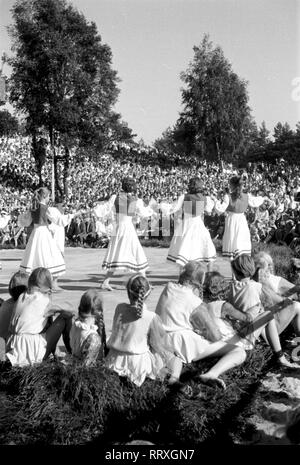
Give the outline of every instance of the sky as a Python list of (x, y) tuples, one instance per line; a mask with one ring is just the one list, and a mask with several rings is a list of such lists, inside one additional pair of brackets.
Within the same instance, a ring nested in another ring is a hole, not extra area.
[[(186, 70), (193, 57), (193, 46), (200, 44), (204, 34), (208, 33), (213, 43), (222, 47), (225, 56), (231, 63), (234, 71), (242, 78), (248, 81), (249, 102), (254, 118), (259, 126), (264, 120), (271, 134), (276, 123), (280, 121), (289, 123), (293, 129), (300, 118), (300, 92), (292, 94), (300, 84), (300, 0), (72, 0), (71, 3), (84, 14), (88, 21), (95, 22), (103, 42), (110, 46), (113, 56), (113, 68), (118, 72), (120, 93), (118, 101), (115, 108), (137, 136), (138, 141), (141, 137), (147, 144), (151, 143), (176, 122), (181, 108), (181, 89), (183, 84), (180, 78), (180, 73)], [(4, 52), (10, 54), (10, 41), (6, 28), (12, 21), (10, 10), (15, 0), (0, 0), (0, 55)], [(9, 69), (6, 64), (3, 69), (3, 73), (9, 75)]]

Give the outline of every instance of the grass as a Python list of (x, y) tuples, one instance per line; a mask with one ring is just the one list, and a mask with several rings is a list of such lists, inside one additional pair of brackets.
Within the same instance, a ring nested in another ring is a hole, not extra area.
[[(100, 363), (97, 367), (85, 368), (78, 365), (65, 365), (56, 361), (51, 361), (32, 367), (7, 369), (4, 365), (0, 370), (0, 444), (15, 444), (19, 445), (46, 444), (66, 445), (93, 444), (99, 445), (122, 444), (134, 440), (147, 440), (159, 445), (182, 445), (188, 443), (198, 444), (243, 443), (251, 438), (255, 427), (247, 425), (247, 419), (264, 401), (258, 397), (260, 381), (272, 367), (272, 352), (264, 343), (259, 343), (243, 365), (231, 370), (222, 376), (227, 385), (226, 392), (201, 384), (201, 398), (191, 400), (172, 390), (163, 382), (148, 380), (139, 388), (126, 379), (120, 377)], [(261, 244), (253, 250), (267, 250), (273, 257), (277, 273), (289, 279), (295, 277), (292, 265), (292, 254), (287, 247), (271, 245), (267, 247)], [(195, 387), (194, 375), (206, 371), (216, 360), (206, 360), (185, 367), (181, 378)]]
[[(224, 392), (217, 388), (201, 385), (202, 399), (191, 400), (170, 390), (164, 382), (148, 380), (139, 388), (125, 379), (120, 378), (101, 364), (93, 368), (70, 366), (54, 361), (45, 362), (39, 366), (22, 368), (13, 368), (2, 373), (0, 386), (0, 444), (55, 444), (74, 445), (90, 443), (99, 444), (125, 443), (135, 439), (148, 440), (157, 444), (207, 443), (213, 440), (232, 442), (234, 438), (229, 431), (236, 431), (234, 419), (240, 412), (241, 406), (248, 402), (258, 381), (271, 362), (271, 351), (262, 344), (259, 349), (253, 352), (243, 366), (230, 371), (223, 377), (229, 388)], [(181, 378), (194, 386), (193, 378), (195, 374), (206, 370), (215, 361), (211, 360), (187, 366)]]

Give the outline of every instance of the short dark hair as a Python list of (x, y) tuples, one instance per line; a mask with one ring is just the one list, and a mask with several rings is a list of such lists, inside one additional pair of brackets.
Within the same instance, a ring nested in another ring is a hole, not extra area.
[(10, 280), (8, 289), (11, 296), (14, 301), (17, 301), (20, 295), (27, 290), (28, 285), (28, 281), (29, 275), (24, 272), (20, 271), (19, 271), (14, 274)]
[(189, 193), (194, 194), (199, 193), (203, 191), (203, 182), (198, 177), (194, 177), (190, 179), (188, 187), (189, 191)]
[(122, 181), (122, 187), (123, 191), (127, 193), (136, 192), (137, 188), (136, 182), (132, 178), (128, 177), (125, 177)]

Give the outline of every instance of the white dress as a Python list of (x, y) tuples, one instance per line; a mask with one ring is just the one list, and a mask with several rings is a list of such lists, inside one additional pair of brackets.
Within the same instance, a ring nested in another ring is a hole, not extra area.
[[(183, 267), (190, 260), (210, 262), (216, 259), (216, 250), (209, 232), (205, 226), (200, 213), (195, 216), (192, 215), (190, 210), (191, 208), (190, 202), (185, 202), (185, 196), (184, 194), (179, 197), (177, 202), (173, 208), (169, 210), (169, 214), (174, 213), (184, 208), (184, 221), (180, 217), (174, 233), (167, 256), (167, 260), (174, 262)], [(206, 197), (205, 205), (204, 207), (206, 212), (211, 212), (214, 206), (214, 204), (209, 197)]]
[[(135, 272), (142, 272), (147, 270), (149, 266), (146, 256), (138, 238), (136, 230), (133, 224), (133, 217), (128, 215), (124, 213), (116, 213), (116, 219), (111, 237), (107, 251), (102, 265), (103, 269), (110, 270), (127, 270)], [(152, 207), (145, 207), (142, 199), (137, 199), (135, 206), (135, 214), (140, 217), (150, 217), (153, 213)], [(113, 210), (116, 197), (115, 195), (110, 198), (109, 205)]]
[(159, 299), (155, 312), (161, 319), (163, 327), (166, 332), (166, 345), (172, 347), (174, 354), (180, 358), (185, 363), (189, 363), (194, 360), (197, 360), (210, 344), (210, 342), (194, 331), (190, 319), (194, 310), (202, 304), (202, 300), (193, 293), (192, 289), (177, 283), (169, 282), (165, 287)]
[(76, 357), (80, 358), (82, 354), (82, 347), (84, 343), (91, 334), (98, 334), (98, 327), (95, 325), (88, 325), (78, 319), (73, 322), (70, 332), (70, 344), (72, 351), (72, 355)]
[(206, 304), (210, 314), (213, 318), (216, 325), (220, 332), (222, 341), (241, 347), (246, 350), (252, 350), (254, 346), (255, 341), (252, 336), (244, 338), (239, 337), (235, 330), (231, 324), (227, 319), (222, 317), (222, 307), (225, 301), (220, 301), (211, 302)]
[[(21, 271), (24, 271), (29, 274), (37, 267), (42, 267), (47, 268), (54, 277), (58, 277), (65, 273), (65, 262), (61, 251), (48, 225), (44, 224), (34, 224), (33, 230), (30, 235), (22, 260), (20, 266)], [(48, 208), (46, 214), (48, 219), (59, 226), (63, 226), (64, 222), (63, 215), (56, 209), (52, 209)], [(32, 216), (30, 210), (25, 213), (20, 215), (18, 219), (18, 225), (24, 227), (30, 226), (32, 222)]]
[(217, 201), (215, 204), (215, 210), (220, 214), (226, 212), (224, 233), (222, 241), (222, 255), (228, 257), (232, 260), (239, 256), (239, 255), (246, 254), (250, 255), (252, 247), (251, 242), (251, 237), (246, 217), (244, 213), (249, 205), (250, 207), (255, 208), (259, 207), (264, 201), (264, 197), (254, 197), (250, 194), (243, 194), (243, 203), (247, 198), (247, 202), (244, 207), (242, 212), (226, 211), (226, 210), (229, 205), (230, 199), (228, 195), (224, 195), (224, 201), (222, 202)]
[(65, 240), (65, 227), (70, 224), (75, 214), (62, 214), (57, 207), (48, 207), (49, 215), (51, 218), (51, 223), (49, 226), (50, 231), (53, 233), (53, 237), (56, 242), (61, 253), (64, 254)]
[[(149, 312), (144, 304), (141, 318), (137, 318), (135, 309), (130, 304), (122, 303), (117, 306), (115, 312), (113, 322), (112, 333), (107, 343), (108, 348), (110, 349), (105, 362), (107, 367), (113, 370), (121, 376), (125, 376), (138, 386), (141, 386), (147, 377), (153, 379), (160, 377), (164, 377), (166, 373), (162, 347), (159, 340), (159, 328), (160, 320), (154, 312)], [(149, 340), (151, 345), (151, 351), (148, 342)]]
[(25, 292), (19, 297), (12, 314), (9, 331), (9, 335), (6, 346), (6, 355), (12, 365), (23, 366), (30, 365), (41, 362), (46, 352), (47, 342), (45, 336), (42, 332), (47, 322), (47, 318), (44, 316), (50, 302), (49, 296), (38, 292), (31, 294)]

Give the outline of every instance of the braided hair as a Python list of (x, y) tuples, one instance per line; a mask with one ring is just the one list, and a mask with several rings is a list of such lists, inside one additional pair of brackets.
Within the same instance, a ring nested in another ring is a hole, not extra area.
[(148, 281), (143, 275), (138, 274), (132, 276), (129, 280), (127, 284), (127, 290), (128, 296), (130, 303), (135, 305), (137, 318), (142, 318), (144, 299), (149, 295), (150, 291), (150, 286)]
[(78, 309), (79, 317), (83, 319), (90, 315), (95, 316), (95, 322), (98, 328), (98, 333), (100, 337), (103, 350), (103, 354), (107, 354), (106, 337), (106, 333), (104, 320), (103, 313), (103, 302), (101, 297), (101, 293), (95, 289), (90, 289), (82, 295)]

